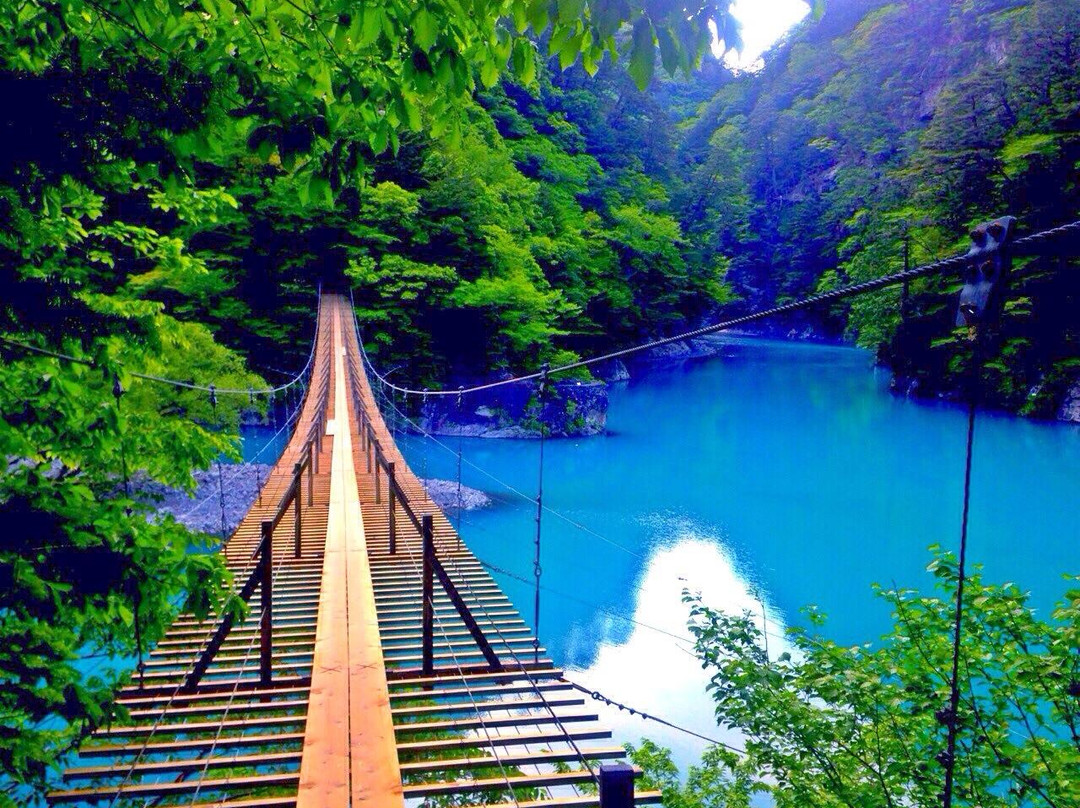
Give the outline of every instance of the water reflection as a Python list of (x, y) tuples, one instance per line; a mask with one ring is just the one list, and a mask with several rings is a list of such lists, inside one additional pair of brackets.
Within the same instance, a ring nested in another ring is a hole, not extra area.
[[(645, 625), (632, 624), (628, 634), (595, 638), (596, 648), (591, 664), (581, 669), (571, 668), (572, 679), (626, 705), (662, 716), (671, 722), (711, 738), (741, 747), (740, 733), (718, 728), (713, 712), (713, 704), (705, 689), (709, 676), (692, 652), (693, 643), (687, 627), (688, 606), (681, 601), (683, 589), (700, 594), (709, 606), (731, 613), (751, 612), (769, 635), (770, 655), (784, 651), (784, 621), (763, 592), (760, 599), (751, 593), (751, 583), (740, 573), (736, 561), (716, 538), (699, 534), (693, 526), (681, 520), (668, 527), (674, 528), (674, 541), (658, 547), (646, 563), (634, 601), (632, 617)], [(657, 723), (644, 721), (616, 708), (601, 705), (603, 722), (614, 730), (617, 740), (636, 742), (644, 736), (672, 749), (675, 762), (682, 768), (698, 760), (707, 743)], [(763, 607), (767, 617), (767, 625), (762, 619)]]

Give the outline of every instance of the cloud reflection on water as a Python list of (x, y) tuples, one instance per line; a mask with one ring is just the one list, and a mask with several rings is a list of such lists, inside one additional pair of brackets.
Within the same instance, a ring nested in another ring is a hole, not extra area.
[[(682, 602), (683, 588), (702, 593), (705, 604), (732, 614), (747, 611), (757, 615), (760, 628), (762, 607), (731, 555), (718, 540), (705, 537), (687, 522), (667, 523), (672, 539), (654, 550), (644, 567), (634, 599), (632, 619), (649, 626), (631, 624), (610, 618), (603, 621), (611, 631), (592, 637), (598, 644), (591, 665), (570, 671), (571, 679), (616, 700), (712, 738), (741, 747), (740, 732), (718, 728), (711, 699), (705, 690), (709, 676), (692, 652), (693, 642), (687, 627), (688, 606)], [(672, 749), (674, 760), (681, 769), (698, 761), (707, 744), (699, 739), (600, 703), (601, 720), (614, 731), (616, 741), (637, 743), (644, 736)], [(784, 651), (784, 620), (764, 596), (771, 655)], [(570, 642), (587, 641), (576, 635)]]

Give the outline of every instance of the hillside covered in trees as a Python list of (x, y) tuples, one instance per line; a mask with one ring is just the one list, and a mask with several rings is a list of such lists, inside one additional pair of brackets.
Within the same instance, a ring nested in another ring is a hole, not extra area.
[[(1069, 2), (978, 0), (971, 2), (845, 2), (835, 1), (820, 24), (808, 24), (766, 57), (764, 71), (727, 81), (697, 114), (684, 121), (678, 152), (681, 188), (672, 194), (687, 238), (728, 261), (727, 277), (745, 310), (884, 274), (903, 266), (906, 252), (912, 265), (967, 249), (967, 228), (1002, 214), (1014, 215), (1031, 231), (1072, 220), (1080, 210), (1080, 4)], [(997, 405), (1052, 418), (1080, 369), (1076, 274), (1048, 261), (1026, 273), (1015, 288), (985, 385)], [(899, 290), (861, 299), (813, 324), (823, 333), (842, 333), (875, 350), (898, 371), (900, 388), (930, 394), (952, 391), (965, 358), (956, 341), (938, 339), (948, 330), (957, 283), (928, 281), (915, 284), (903, 301)]]

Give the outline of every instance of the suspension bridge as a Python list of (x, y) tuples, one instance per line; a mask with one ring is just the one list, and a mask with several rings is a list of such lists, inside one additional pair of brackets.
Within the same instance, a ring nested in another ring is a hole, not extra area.
[(547, 656), (524, 620), (459, 537), (405, 462), (381, 417), (363, 363), (348, 300), (322, 296), (310, 383), (290, 440), (256, 502), (221, 550), (247, 614), (234, 619), (231, 612), (201, 621), (182, 613), (117, 700), (118, 714), (80, 746), (76, 763), (64, 771), (65, 787), (49, 794), (50, 804), (172, 804), (282, 808), (345, 805), (394, 806), (442, 796), (467, 795), (470, 803), (585, 806), (614, 805), (655, 803), (660, 793), (635, 791), (621, 746), (596, 743), (612, 736)]
[[(47, 795), (51, 805), (175, 805), (280, 808), (348, 805), (395, 806), (444, 799), (472, 805), (621, 807), (660, 802), (660, 792), (635, 789), (636, 772), (585, 701), (611, 701), (566, 679), (535, 636), (540, 600), (531, 628), (461, 538), (408, 466), (381, 414), (372, 379), (383, 389), (406, 396), (456, 395), (524, 381), (546, 382), (552, 375), (808, 307), (824, 305), (930, 275), (964, 270), (957, 324), (979, 331), (1000, 306), (1012, 254), (1043, 254), (1080, 234), (1080, 222), (1011, 241), (1011, 218), (978, 228), (970, 253), (615, 352), (466, 390), (415, 390), (391, 384), (366, 361), (350, 302), (340, 295), (321, 294), (314, 345), (305, 373), (307, 393), (291, 424), (292, 435), (252, 507), (221, 549), (244, 610), (223, 603), (219, 613), (204, 620), (182, 613), (118, 697), (114, 716), (86, 739), (63, 774), (65, 785)], [(957, 678), (975, 401), (972, 396), (956, 613), (944, 803), (950, 804), (959, 697)], [(82, 361), (5, 339), (11, 345), (66, 360)], [(255, 394), (176, 383), (209, 392)], [(545, 508), (537, 493), (537, 524)]]

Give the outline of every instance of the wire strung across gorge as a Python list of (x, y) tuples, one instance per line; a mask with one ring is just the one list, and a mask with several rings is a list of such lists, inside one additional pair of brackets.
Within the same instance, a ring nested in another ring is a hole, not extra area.
[(748, 755), (746, 750), (717, 739), (707, 736), (657, 716), (619, 702), (597, 691), (579, 684), (563, 676), (558, 679), (575, 689), (590, 696), (592, 699), (617, 708), (621, 711), (626, 711), (645, 720), (658, 723), (711, 744), (722, 747), (741, 755)]
[[(633, 355), (663, 346), (720, 332), (777, 316), (836, 302), (932, 275), (963, 268), (971, 263), (970, 255), (964, 254), (943, 259), (924, 265), (859, 283), (853, 284), (788, 303), (761, 310), (677, 334), (572, 362), (548, 369), (548, 375), (560, 374)], [(473, 393), (497, 388), (516, 383), (540, 379), (545, 371), (540, 370), (520, 376), (460, 389), (436, 389), (420, 390), (394, 385), (372, 367), (372, 372), (381, 383), (406, 396), (446, 396)], [(1080, 220), (1014, 240), (1009, 245), (1010, 252), (1034, 251), (1050, 242), (1069, 236), (1080, 236)]]
[[(308, 358), (304, 366), (291, 380), (284, 384), (264, 389), (219, 387), (212, 383), (204, 385), (141, 372), (131, 371), (127, 374), (134, 378), (169, 385), (177, 388), (217, 394), (244, 395), (251, 397), (255, 395), (271, 395), (285, 391), (302, 382), (314, 359), (316, 339), (313, 338)], [(2, 335), (0, 341), (13, 348), (27, 352), (93, 368), (100, 367), (99, 363), (86, 357), (79, 357), (34, 345)], [(316, 325), (321, 311), (321, 285), (316, 310)]]

